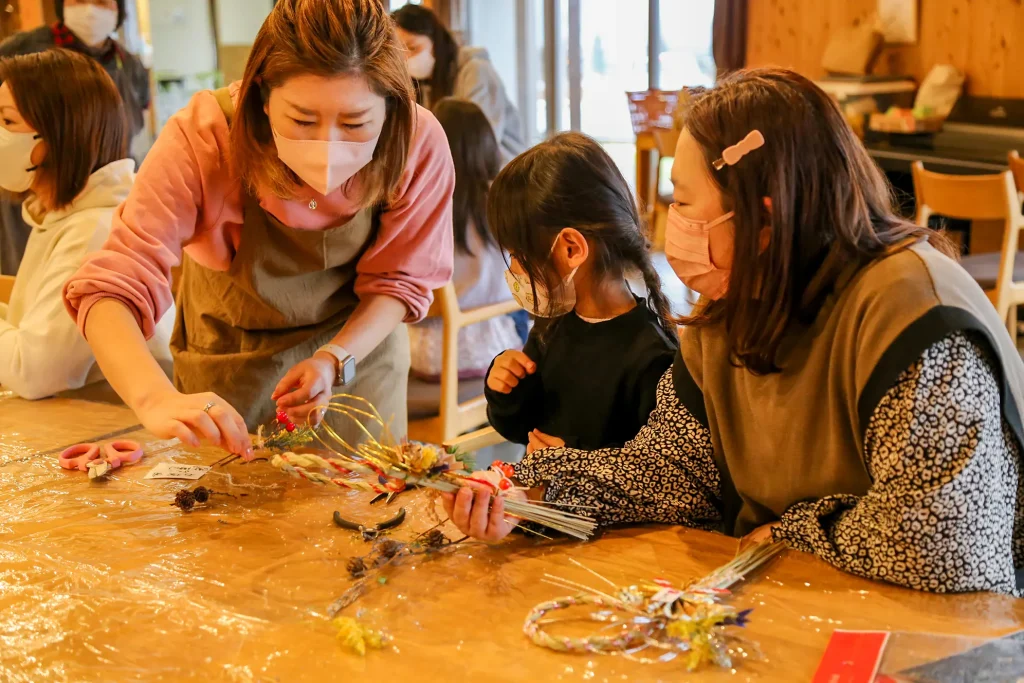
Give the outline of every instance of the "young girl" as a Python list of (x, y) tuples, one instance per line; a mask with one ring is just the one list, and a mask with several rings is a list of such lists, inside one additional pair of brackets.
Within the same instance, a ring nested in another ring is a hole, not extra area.
[[(677, 147), (672, 175), (675, 203), (669, 213), (667, 256), (682, 281), (705, 296), (682, 333), (680, 357), (658, 387), (658, 406), (647, 425), (624, 448), (596, 451), (547, 449), (530, 454), (514, 468), (518, 481), (555, 504), (584, 505), (602, 524), (657, 522), (720, 530), (735, 536), (774, 537), (854, 574), (922, 590), (1018, 592), (1014, 570), (1024, 565), (1024, 483), (1021, 462), (1024, 416), (1024, 365), (995, 309), (972, 278), (948, 255), (946, 243), (928, 230), (905, 222), (894, 211), (888, 185), (832, 100), (808, 79), (789, 71), (761, 70), (735, 74), (693, 102)], [(461, 492), (446, 502), (454, 522), (477, 537), (497, 539), (510, 531), (500, 502), (488, 508), (488, 493)]]
[[(460, 307), (464, 310), (507, 301), (512, 298), (505, 282), (505, 257), (491, 235), (486, 216), (487, 191), (501, 165), (498, 147), (489, 123), (479, 107), (469, 101), (446, 98), (437, 103), (434, 113), (447, 136), (455, 167), (455, 185), (453, 200), (455, 255), (453, 279)], [(504, 349), (519, 348), (523, 344), (512, 316), (501, 316), (472, 325), (459, 331), (459, 376), (464, 379), (484, 377), (493, 358)], [(409, 328), (412, 373), (420, 379), (435, 382), (441, 373), (442, 348), (442, 327), (440, 318), (429, 318)]]
[[(507, 351), (496, 358), (488, 374), (486, 393), (490, 423), (508, 440), (529, 445), (529, 451), (550, 444), (563, 444), (586, 450), (621, 445), (635, 436), (654, 407), (656, 383), (671, 364), (677, 344), (668, 304), (651, 261), (632, 194), (613, 161), (595, 141), (578, 133), (563, 133), (515, 158), (495, 179), (488, 202), (488, 220), (499, 245), (510, 254), (509, 285), (520, 304), (539, 319), (523, 351)], [(641, 274), (649, 294), (646, 300), (633, 294), (625, 278), (632, 273)]]
[[(71, 51), (61, 49), (0, 60), (0, 188), (23, 199), (23, 218), (32, 229), (8, 307), (0, 307), (0, 386), (25, 398), (37, 399), (102, 379), (88, 345), (63, 307), (62, 284), (78, 269), (88, 253), (99, 249), (107, 236), (115, 208), (127, 197), (134, 178), (134, 161), (127, 158), (128, 128), (116, 85), (95, 60)], [(149, 347), (167, 369), (170, 358), (168, 345), (174, 315), (165, 317)]]

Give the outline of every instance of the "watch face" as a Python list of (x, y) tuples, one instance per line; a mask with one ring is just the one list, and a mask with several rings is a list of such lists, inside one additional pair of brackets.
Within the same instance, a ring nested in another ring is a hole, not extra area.
[(339, 371), (341, 378), (341, 384), (344, 386), (349, 384), (355, 379), (356, 369), (355, 358), (349, 357), (343, 362)]

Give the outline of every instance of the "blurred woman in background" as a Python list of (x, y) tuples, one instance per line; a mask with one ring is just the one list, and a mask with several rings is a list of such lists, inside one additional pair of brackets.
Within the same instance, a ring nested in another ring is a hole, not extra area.
[[(500, 157), (497, 143), (485, 114), (472, 102), (445, 97), (434, 106), (434, 113), (446, 133), (455, 166), (455, 186), (453, 198), (453, 212), (455, 255), (453, 280), (460, 308), (465, 310), (510, 300), (512, 296), (506, 284), (504, 274), (507, 267), (504, 255), (493, 239), (487, 222), (486, 207), (488, 188), (500, 169)], [(463, 379), (484, 377), (493, 358), (507, 349), (521, 348), (523, 342), (512, 316), (503, 316), (479, 322), (459, 331), (459, 375)], [(441, 318), (429, 318), (410, 328), (411, 362), (412, 373), (419, 379), (437, 381), (440, 377), (443, 344)]]
[(417, 85), (417, 97), (420, 104), (433, 110), (444, 97), (453, 97), (473, 102), (482, 110), (490, 124), (498, 144), (503, 165), (527, 148), (519, 113), (509, 97), (499, 75), (493, 65), (485, 48), (479, 47), (459, 47), (454, 38), (435, 13), (428, 9), (417, 5), (405, 5), (392, 14), (398, 28), (398, 35), (408, 50), (407, 62), (409, 70)]

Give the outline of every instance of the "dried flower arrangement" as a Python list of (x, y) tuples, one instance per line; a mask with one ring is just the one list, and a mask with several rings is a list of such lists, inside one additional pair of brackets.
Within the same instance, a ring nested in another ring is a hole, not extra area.
[[(358, 425), (366, 439), (356, 447), (348, 443), (325, 420), (311, 433), (330, 454), (326, 456), (307, 453), (277, 452), (269, 459), (273, 466), (295, 477), (316, 483), (379, 493), (403, 490), (407, 485), (417, 485), (451, 493), (469, 483), (490, 487), (495, 495), (502, 495), (512, 487), (501, 467), (491, 470), (500, 481), (496, 484), (488, 479), (473, 478), (464, 472), (455, 452), (428, 445), (407, 442), (397, 443), (391, 438), (386, 424), (372, 404), (359, 397), (341, 394), (334, 397), (324, 411), (346, 417)], [(589, 517), (560, 509), (552, 503), (505, 498), (505, 511), (511, 516), (535, 523), (582, 540), (590, 538), (597, 524)], [(378, 426), (381, 433), (380, 439), (374, 436), (363, 422)]]

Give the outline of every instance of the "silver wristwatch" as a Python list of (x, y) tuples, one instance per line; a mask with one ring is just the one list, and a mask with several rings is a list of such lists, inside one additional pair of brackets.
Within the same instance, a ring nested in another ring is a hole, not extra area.
[(328, 354), (334, 358), (336, 362), (336, 374), (334, 386), (348, 386), (355, 380), (356, 374), (356, 359), (342, 347), (334, 344), (325, 344), (316, 351), (323, 352)]

